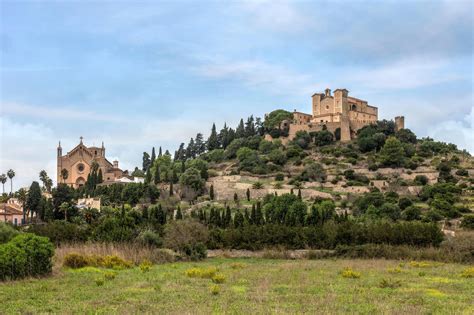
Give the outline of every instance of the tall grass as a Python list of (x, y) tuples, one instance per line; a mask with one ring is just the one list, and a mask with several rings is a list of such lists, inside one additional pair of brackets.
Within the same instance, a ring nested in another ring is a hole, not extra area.
[(117, 256), (125, 260), (131, 261), (136, 265), (138, 265), (144, 261), (148, 261), (156, 264), (176, 261), (177, 256), (173, 251), (166, 249), (160, 249), (133, 243), (72, 243), (70, 244), (63, 244), (56, 249), (54, 259), (54, 268), (60, 268), (63, 264), (64, 258), (67, 254), (74, 253), (90, 256)]

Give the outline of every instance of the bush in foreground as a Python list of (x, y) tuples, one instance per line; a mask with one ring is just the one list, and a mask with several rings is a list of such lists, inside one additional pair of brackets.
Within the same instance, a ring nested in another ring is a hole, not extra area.
[(54, 248), (47, 238), (37, 236), (33, 234), (21, 234), (16, 236), (6, 244), (0, 245), (0, 280), (11, 280), (23, 278), (29, 276), (41, 276), (51, 273), (52, 269), (52, 258), (54, 254)]

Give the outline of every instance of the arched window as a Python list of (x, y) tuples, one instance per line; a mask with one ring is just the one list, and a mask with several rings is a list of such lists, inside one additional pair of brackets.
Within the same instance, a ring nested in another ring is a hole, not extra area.
[(352, 112), (353, 111), (356, 111), (357, 109), (357, 107), (354, 103), (351, 107)]

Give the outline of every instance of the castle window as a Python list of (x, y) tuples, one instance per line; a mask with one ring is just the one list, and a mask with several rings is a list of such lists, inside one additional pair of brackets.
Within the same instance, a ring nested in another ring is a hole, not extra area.
[(329, 110), (329, 105), (326, 105), (326, 110)]
[(357, 109), (357, 107), (354, 103), (351, 107), (351, 110), (356, 111)]
[(95, 152), (95, 155), (97, 155), (97, 149)]

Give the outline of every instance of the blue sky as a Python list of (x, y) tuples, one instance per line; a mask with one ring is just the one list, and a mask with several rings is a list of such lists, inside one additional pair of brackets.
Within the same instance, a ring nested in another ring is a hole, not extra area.
[(65, 151), (72, 149), (82, 135), (88, 145), (105, 143), (108, 157), (119, 159), (122, 167), (131, 169), (141, 163), (142, 152), (161, 145), (173, 151), (180, 142), (186, 142), (199, 131), (207, 134), (212, 123), (235, 125), (241, 117), (260, 116), (276, 108), (310, 112), (310, 95), (325, 88), (347, 88), (351, 95), (367, 100), (378, 107), (381, 119), (405, 114), (406, 126), (420, 135), (454, 143), (474, 153), (473, 50), (473, 6), (471, 1), (168, 1), (2, 1), (0, 25), (0, 81), (1, 131), (0, 173), (12, 167), (17, 173), (15, 188), (29, 185), (43, 168), (55, 179), (56, 144), (60, 139)]

